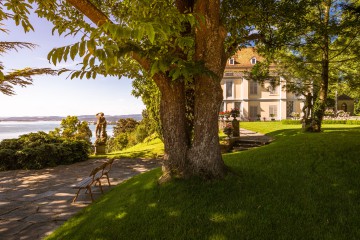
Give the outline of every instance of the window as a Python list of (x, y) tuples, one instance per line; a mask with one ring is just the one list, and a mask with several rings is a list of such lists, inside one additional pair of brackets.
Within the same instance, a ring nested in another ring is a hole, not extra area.
[(258, 92), (257, 87), (258, 89), (257, 85), (257, 82), (253, 81), (250, 81), (250, 94), (253, 95), (257, 95)]
[(234, 96), (232, 94), (233, 90), (232, 92), (233, 88), (232, 90), (233, 86), (233, 82), (231, 81), (227, 81), (226, 84), (226, 98), (230, 98)]
[(236, 59), (233, 58), (229, 59), (229, 63), (230, 65), (234, 65), (235, 64), (235, 60)]
[(251, 64), (253, 65), (257, 64), (255, 63), (257, 62), (255, 57), (251, 59)]
[(294, 112), (294, 101), (287, 101), (287, 106), (286, 104), (287, 108), (287, 117), (292, 117), (292, 112)]
[(277, 105), (270, 105), (269, 108), (269, 117), (277, 117)]
[(250, 112), (250, 118), (256, 118), (258, 114), (257, 108), (258, 110), (257, 106), (250, 106), (250, 110), (249, 108)]
[(232, 72), (225, 72), (225, 76), (234, 76), (234, 73)]

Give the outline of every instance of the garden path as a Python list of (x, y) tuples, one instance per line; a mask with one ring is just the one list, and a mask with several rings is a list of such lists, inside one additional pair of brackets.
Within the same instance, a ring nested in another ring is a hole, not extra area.
[[(74, 204), (72, 202), (77, 190), (70, 187), (84, 177), (88, 176), (92, 169), (106, 161), (106, 159), (99, 159), (80, 162), (70, 165), (65, 165), (39, 170), (17, 170), (0, 172), (0, 239), (9, 240), (33, 240), (42, 239), (53, 231), (81, 209), (91, 203), (90, 195), (85, 193), (82, 189), (77, 200)], [(109, 175), (112, 187), (127, 179), (135, 175), (160, 166), (160, 160), (127, 159), (115, 160)], [(93, 194), (95, 199), (99, 197), (101, 193), (98, 187), (93, 187)], [(105, 177), (102, 183), (104, 192), (108, 191), (110, 188)]]

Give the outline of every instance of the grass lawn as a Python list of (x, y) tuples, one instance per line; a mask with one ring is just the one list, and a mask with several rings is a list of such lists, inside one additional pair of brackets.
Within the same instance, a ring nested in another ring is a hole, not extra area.
[(275, 136), (276, 141), (266, 146), (242, 152), (227, 154), (223, 156), (232, 173), (222, 180), (212, 181), (202, 181), (195, 179), (185, 181), (178, 180), (158, 186), (157, 179), (162, 171), (158, 169), (139, 175), (112, 189), (95, 203), (84, 209), (58, 229), (46, 239), (210, 239), (360, 239), (360, 126), (332, 125), (324, 125), (324, 133), (302, 133), (297, 126), (272, 123), (241, 123), (241, 127)]
[(104, 155), (93, 155), (89, 157), (91, 158), (156, 158), (164, 154), (164, 147), (163, 142), (159, 139), (158, 138), (148, 142), (135, 145), (135, 146), (125, 149), (121, 151), (112, 152)]

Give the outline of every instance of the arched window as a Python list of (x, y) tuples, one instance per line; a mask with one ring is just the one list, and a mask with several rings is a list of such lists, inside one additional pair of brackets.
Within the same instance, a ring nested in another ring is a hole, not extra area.
[(256, 64), (256, 58), (254, 56), (251, 60), (251, 64), (254, 65)]

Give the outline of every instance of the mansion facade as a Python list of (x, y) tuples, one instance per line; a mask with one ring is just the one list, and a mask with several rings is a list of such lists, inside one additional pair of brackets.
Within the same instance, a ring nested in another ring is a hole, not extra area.
[(301, 111), (304, 104), (304, 99), (301, 97), (297, 97), (295, 94), (286, 92), (285, 88), (286, 82), (281, 76), (279, 84), (275, 87), (271, 86), (270, 82), (264, 82), (263, 86), (257, 82), (247, 79), (245, 72), (250, 71), (257, 61), (261, 61), (264, 59), (258, 55), (254, 48), (246, 48), (237, 52), (233, 57), (228, 60), (225, 70), (223, 78), (221, 81), (221, 86), (223, 90), (223, 100), (220, 111), (231, 111), (231, 109), (236, 108), (240, 110), (240, 119), (245, 121), (264, 120), (269, 120), (273, 118), (279, 120), (291, 118), (291, 112), (297, 112), (301, 114)]

